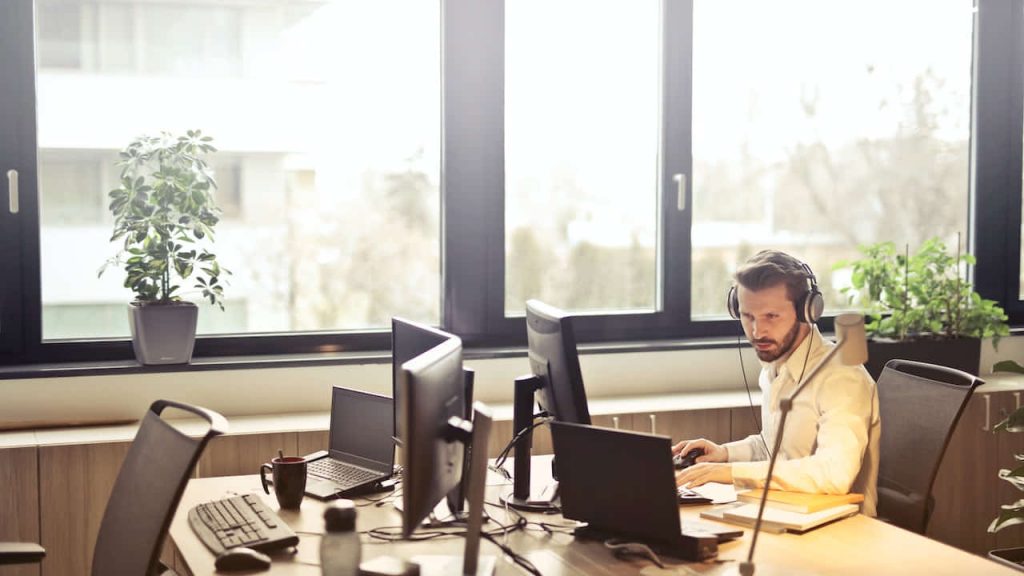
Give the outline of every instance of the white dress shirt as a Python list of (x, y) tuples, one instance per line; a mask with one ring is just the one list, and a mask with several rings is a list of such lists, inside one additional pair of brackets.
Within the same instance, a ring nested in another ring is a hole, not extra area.
[[(875, 383), (863, 366), (843, 366), (837, 354), (800, 393), (787, 417), (778, 459), (773, 474), (771, 488), (808, 493), (843, 494), (851, 492), (864, 494), (863, 514), (876, 516), (880, 421)], [(764, 486), (769, 456), (768, 447), (773, 447), (780, 413), (778, 401), (792, 394), (802, 373), (808, 375), (835, 344), (824, 339), (815, 326), (800, 345), (786, 358), (770, 363), (763, 362), (759, 380), (762, 396), (761, 412), (763, 436), (755, 434), (741, 440), (725, 444), (736, 488), (759, 488)]]

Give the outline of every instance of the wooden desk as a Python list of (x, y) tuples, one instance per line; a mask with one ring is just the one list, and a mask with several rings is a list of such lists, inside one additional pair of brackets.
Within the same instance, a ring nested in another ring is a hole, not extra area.
[[(948, 574), (952, 576), (995, 574), (1013, 575), (1019, 573), (988, 560), (864, 516), (855, 516), (801, 535), (761, 533), (756, 554), (757, 574), (815, 573), (860, 576), (867, 574)], [(578, 541), (568, 534), (549, 534), (531, 525), (530, 531), (516, 531), (506, 541), (513, 550), (530, 558), (545, 576), (573, 575), (624, 576), (628, 575), (719, 574), (736, 567), (736, 561), (713, 565), (689, 564), (672, 571), (653, 570), (648, 559), (618, 560), (598, 542)], [(169, 530), (179, 553), (175, 566), (181, 574), (214, 575), (214, 556), (196, 537), (187, 523), (187, 511), (198, 503), (241, 493), (258, 493), (273, 509), (277, 509), (275, 497), (263, 495), (257, 475), (190, 480)], [(306, 497), (300, 511), (279, 511), (280, 516), (301, 536), (297, 555), (276, 556), (270, 574), (318, 576), (318, 535), (323, 531), (322, 502)], [(381, 543), (363, 536), (362, 556), (364, 560), (385, 554), (406, 558), (419, 554), (462, 554), (464, 539), (455, 538), (417, 542)], [(401, 525), (400, 515), (389, 502), (381, 506), (365, 505), (358, 508), (357, 528), (361, 531), (376, 527)], [(746, 556), (750, 533), (748, 529), (743, 538), (720, 546), (719, 559), (738, 561)], [(526, 574), (511, 562), (498, 560), (498, 576)], [(489, 485), (487, 502), (498, 502), (497, 494), (512, 490), (510, 486)], [(528, 519), (553, 523), (565, 523), (561, 516), (529, 514)], [(481, 554), (500, 556), (500, 551), (488, 541), (482, 541)], [(681, 508), (683, 518), (696, 519), (702, 507)], [(496, 506), (487, 506), (488, 513), (500, 520), (505, 512)], [(681, 564), (672, 558), (662, 558), (668, 564)]]

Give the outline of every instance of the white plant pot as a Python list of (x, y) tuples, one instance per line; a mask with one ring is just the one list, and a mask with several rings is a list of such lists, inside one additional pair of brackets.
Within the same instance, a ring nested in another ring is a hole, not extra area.
[(148, 365), (189, 363), (193, 351), (199, 307), (189, 302), (176, 302), (172, 304), (150, 304), (144, 305), (130, 304), (128, 308), (134, 353), (139, 363)]

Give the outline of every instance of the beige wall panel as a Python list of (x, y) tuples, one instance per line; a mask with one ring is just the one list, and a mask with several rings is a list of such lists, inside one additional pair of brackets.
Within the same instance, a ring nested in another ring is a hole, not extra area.
[(760, 406), (753, 406), (756, 413), (756, 420), (749, 407), (737, 408), (731, 408), (731, 427), (730, 440), (739, 440), (760, 432), (761, 415), (760, 410)]
[(199, 477), (225, 476), (249, 474), (258, 474), (261, 464), (267, 462), (277, 455), (279, 448), (287, 455), (297, 454), (297, 434), (293, 432), (282, 433), (230, 435), (213, 438), (207, 446), (199, 462), (198, 471)]
[(698, 438), (705, 438), (720, 443), (727, 442), (730, 438), (731, 420), (730, 409), (708, 409), (638, 414), (634, 414), (632, 420), (632, 428), (637, 431), (667, 435), (672, 439), (673, 444), (683, 440)]
[(317, 431), (306, 431), (297, 433), (297, 455), (306, 455), (318, 451), (328, 449), (329, 439), (329, 430), (319, 430)]

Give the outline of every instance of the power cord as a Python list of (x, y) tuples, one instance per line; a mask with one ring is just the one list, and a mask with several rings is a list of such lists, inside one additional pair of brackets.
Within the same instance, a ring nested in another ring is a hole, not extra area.
[(497, 472), (507, 479), (511, 479), (509, 472), (502, 467), (511, 451), (527, 434), (532, 432), (536, 428), (548, 422), (552, 419), (545, 410), (534, 415), (534, 420), (529, 428), (525, 428), (516, 433), (499, 454), (494, 464), (488, 467), (493, 471)]
[(637, 542), (626, 542), (616, 539), (604, 540), (604, 546), (612, 551), (616, 557), (628, 555), (642, 556), (650, 560), (659, 568), (665, 569), (665, 564), (651, 548), (645, 544)]

